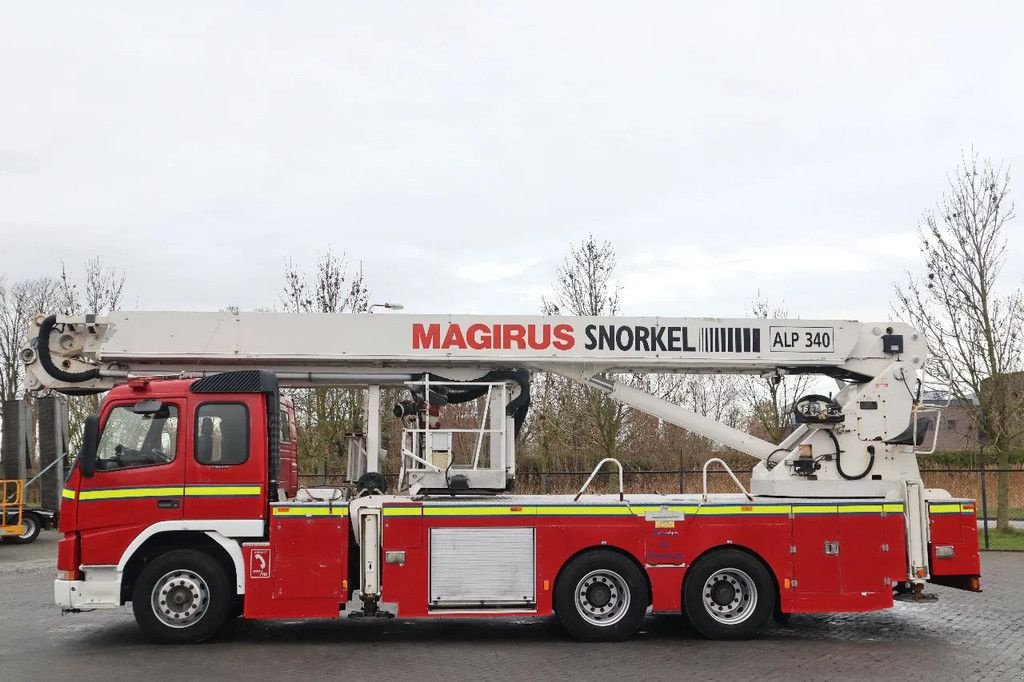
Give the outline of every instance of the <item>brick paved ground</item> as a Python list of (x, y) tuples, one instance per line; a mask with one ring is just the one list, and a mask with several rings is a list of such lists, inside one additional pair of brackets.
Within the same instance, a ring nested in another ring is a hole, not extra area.
[(772, 628), (763, 638), (749, 642), (708, 642), (693, 634), (678, 617), (650, 618), (637, 638), (622, 644), (580, 644), (566, 639), (548, 620), (360, 623), (336, 621), (297, 623), (238, 623), (214, 643), (185, 647), (154, 646), (142, 640), (128, 609), (61, 617), (52, 604), (51, 586), (56, 534), (48, 533), (33, 546), (0, 546), (0, 680), (219, 679), (340, 679), (355, 680), (510, 679), (677, 680), (689, 677), (737, 680), (891, 679), (896, 680), (1024, 680), (1024, 554), (984, 553), (984, 594), (972, 594), (938, 587), (932, 588), (941, 600), (930, 605), (898, 604), (893, 610), (870, 614), (794, 617), (789, 628)]

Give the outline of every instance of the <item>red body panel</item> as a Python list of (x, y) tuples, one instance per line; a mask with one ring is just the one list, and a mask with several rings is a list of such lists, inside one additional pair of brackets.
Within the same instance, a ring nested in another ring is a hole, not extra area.
[(326, 509), (321, 505), (313, 507), (275, 505), (271, 519), (269, 542), (243, 544), (243, 553), (247, 572), (244, 614), (247, 618), (275, 619), (286, 618), (318, 618), (337, 617), (342, 604), (347, 600), (347, 574), (349, 543), (348, 517), (341, 515), (345, 508), (334, 510), (339, 515), (305, 516), (305, 512), (322, 512)]
[[(781, 513), (756, 513), (758, 505), (739, 508), (737, 514), (720, 513), (711, 504), (679, 521), (657, 523), (637, 514), (610, 516), (576, 514), (565, 516), (530, 513), (526, 506), (523, 513), (435, 516), (424, 513), (419, 505), (386, 505), (382, 551), (405, 551), (405, 563), (382, 565), (382, 601), (398, 604), (401, 617), (466, 615), (451, 611), (429, 609), (429, 533), (431, 528), (476, 527), (534, 527), (536, 538), (536, 615), (550, 615), (553, 610), (552, 595), (560, 570), (573, 555), (590, 548), (608, 547), (632, 557), (645, 569), (652, 590), (652, 608), (657, 612), (679, 612), (686, 568), (707, 551), (724, 545), (744, 549), (761, 558), (780, 585), (780, 607), (785, 612), (858, 611), (882, 608), (892, 605), (892, 585), (905, 578), (902, 513), (882, 514), (880, 504), (876, 513), (838, 513), (836, 504), (790, 517), (790, 505), (780, 505)], [(825, 542), (838, 543), (839, 554), (826, 554)]]
[[(184, 501), (184, 519), (264, 519), (267, 502), (266, 485), (267, 465), (266, 410), (264, 398), (259, 394), (199, 394), (191, 394), (188, 401), (188, 435), (185, 477), (186, 493)], [(242, 403), (247, 409), (249, 417), (249, 458), (241, 464), (225, 465), (203, 464), (196, 459), (192, 445), (195, 432), (195, 415), (199, 407), (206, 403)]]
[[(956, 577), (975, 578), (980, 576), (980, 559), (978, 541), (978, 528), (975, 503), (970, 500), (943, 500), (932, 502), (929, 506), (930, 533), (931, 537), (929, 553), (931, 575), (936, 582), (944, 582), (943, 577)], [(936, 551), (937, 547), (952, 547), (953, 557), (938, 556)]]
[(79, 535), (74, 532), (64, 533), (64, 537), (58, 542), (57, 561), (57, 571), (77, 572), (81, 564)]
[[(143, 399), (157, 399), (178, 408), (179, 422), (174, 459), (170, 463), (106, 471), (98, 470), (90, 477), (79, 476), (77, 527), (82, 541), (81, 560), (83, 565), (104, 565), (117, 564), (130, 543), (149, 526), (157, 522), (182, 520), (181, 490), (185, 481), (185, 464), (191, 450), (187, 446), (189, 434), (186, 404), (181, 391), (163, 391), (149, 390), (142, 396), (131, 390), (123, 389), (116, 393), (112, 391), (100, 414), (101, 431), (112, 410), (120, 406), (130, 406)], [(176, 508), (163, 506), (167, 501), (177, 502)]]

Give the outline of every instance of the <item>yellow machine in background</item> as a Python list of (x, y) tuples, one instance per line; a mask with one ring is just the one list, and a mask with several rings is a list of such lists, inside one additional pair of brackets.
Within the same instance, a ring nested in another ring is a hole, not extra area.
[(0, 480), (0, 538), (5, 540), (9, 538), (21, 538), (25, 531), (23, 523), (24, 480)]

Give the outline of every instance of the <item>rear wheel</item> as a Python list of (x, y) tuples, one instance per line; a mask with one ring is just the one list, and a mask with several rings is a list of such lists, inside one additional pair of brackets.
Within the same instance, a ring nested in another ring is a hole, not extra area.
[(134, 586), (132, 598), (134, 615), (141, 629), (151, 638), (162, 643), (187, 643), (203, 641), (213, 636), (228, 619), (235, 596), (223, 567), (208, 554), (195, 550), (183, 549), (168, 552), (149, 562), (142, 571)]
[(636, 632), (643, 620), (649, 601), (649, 590), (643, 573), (630, 558), (609, 550), (592, 550), (572, 559), (563, 569), (558, 579), (554, 596), (557, 616), (570, 635), (579, 640), (588, 641), (614, 641), (626, 639)]
[(684, 585), (684, 612), (697, 631), (711, 639), (743, 639), (752, 637), (763, 628), (775, 610), (775, 592), (773, 579), (762, 562), (741, 550), (714, 550), (698, 560), (687, 573)]
[(25, 512), (22, 517), (22, 533), (16, 536), (8, 536), (3, 539), (10, 544), (27, 544), (35, 541), (38, 537), (42, 527), (42, 519), (36, 514), (32, 512)]

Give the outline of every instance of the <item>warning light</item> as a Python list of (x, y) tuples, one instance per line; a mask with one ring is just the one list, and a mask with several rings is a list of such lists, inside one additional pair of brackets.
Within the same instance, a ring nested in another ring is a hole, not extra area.
[(550, 588), (550, 584), (549, 580), (544, 580), (543, 583), (543, 587), (544, 591), (549, 591)]

